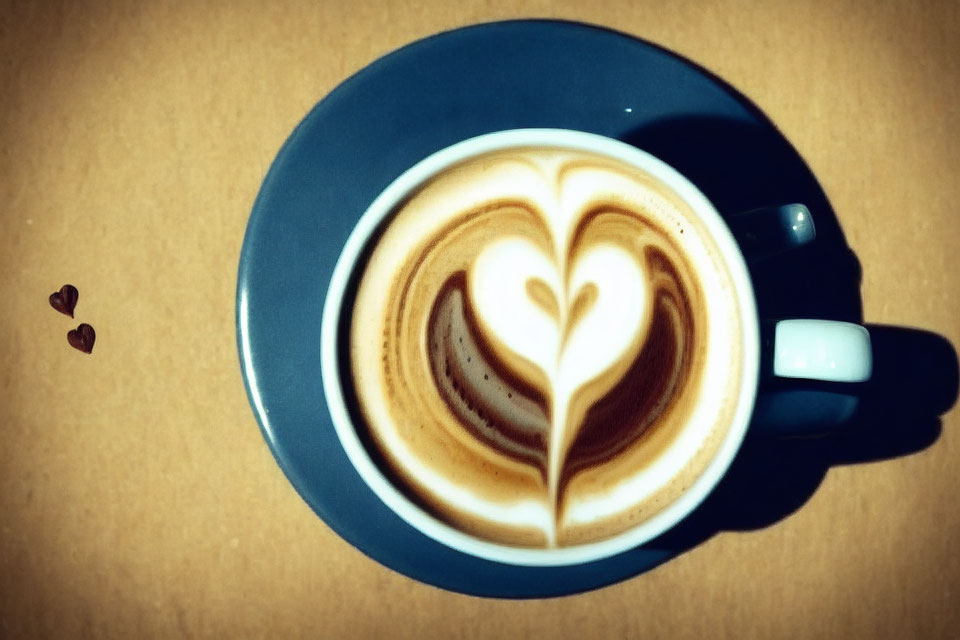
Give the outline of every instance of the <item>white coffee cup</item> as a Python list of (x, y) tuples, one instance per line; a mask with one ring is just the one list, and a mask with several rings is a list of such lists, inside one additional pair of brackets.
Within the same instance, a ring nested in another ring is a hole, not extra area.
[[(322, 317), (321, 356), (324, 391), (338, 437), (353, 466), (372, 491), (401, 518), (426, 536), (461, 552), (506, 564), (536, 566), (558, 566), (585, 563), (606, 558), (644, 544), (667, 530), (691, 513), (707, 496), (726, 472), (742, 443), (755, 406), (761, 369), (760, 324), (746, 259), (727, 224), (706, 197), (684, 176), (652, 155), (617, 140), (579, 131), (547, 129), (525, 129), (496, 132), (466, 140), (432, 154), (403, 173), (374, 200), (349, 236), (332, 276)], [(483, 540), (460, 531), (428, 514), (400, 491), (379, 468), (363, 444), (346, 402), (339, 341), (349, 283), (367, 246), (386, 217), (416, 188), (451, 166), (481, 154), (508, 148), (535, 146), (559, 147), (596, 153), (641, 169), (666, 184), (696, 213), (716, 244), (732, 277), (742, 321), (742, 377), (732, 422), (709, 466), (685, 492), (651, 518), (614, 537), (577, 546), (537, 549), (504, 545)], [(775, 333), (772, 368), (775, 376), (839, 382), (861, 382), (871, 377), (872, 355), (869, 334), (863, 326), (835, 321), (802, 319), (778, 322)], [(805, 208), (790, 209), (800, 243), (812, 239), (812, 226)]]

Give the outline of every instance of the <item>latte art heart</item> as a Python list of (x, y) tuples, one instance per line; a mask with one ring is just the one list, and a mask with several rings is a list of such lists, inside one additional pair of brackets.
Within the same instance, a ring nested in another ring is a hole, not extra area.
[(388, 477), (415, 503), (449, 525), (494, 542), (526, 546), (563, 546), (607, 538), (653, 515), (700, 474), (714, 453), (728, 409), (728, 375), (713, 388), (703, 382), (708, 374), (740, 367), (730, 327), (736, 327), (733, 307), (718, 294), (728, 284), (695, 217), (662, 185), (642, 172), (590, 154), (553, 149), (523, 149), (497, 152), (468, 161), (441, 174), (401, 206), (377, 240), (361, 279), (352, 315), (349, 363), (369, 449)]
[[(478, 332), (487, 334), (489, 342), (502, 350), (501, 361), (506, 362), (518, 356), (535, 366), (547, 383), (547, 388), (541, 390), (548, 400), (551, 423), (548, 431), (545, 474), (550, 494), (556, 497), (565, 446), (575, 434), (576, 425), (567, 421), (571, 396), (584, 385), (600, 376), (618, 361), (628, 358), (642, 340), (648, 315), (646, 283), (639, 263), (624, 250), (612, 245), (593, 247), (564, 273), (531, 243), (519, 238), (507, 238), (482, 248), (470, 272), (470, 294), (477, 312)], [(537, 282), (546, 287), (547, 303), (537, 302)], [(606, 388), (593, 388), (593, 395), (600, 395)]]

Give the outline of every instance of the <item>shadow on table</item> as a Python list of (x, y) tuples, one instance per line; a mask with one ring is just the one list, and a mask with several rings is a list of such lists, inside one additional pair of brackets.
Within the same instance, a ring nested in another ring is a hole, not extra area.
[[(871, 380), (856, 387), (860, 402), (854, 417), (825, 434), (806, 438), (774, 436), (754, 424), (727, 474), (701, 506), (676, 527), (644, 546), (645, 550), (661, 549), (676, 553), (684, 552), (723, 530), (748, 530), (768, 526), (794, 512), (812, 496), (831, 466), (886, 459), (918, 452), (936, 441), (942, 428), (939, 417), (957, 401), (959, 379), (957, 353), (947, 339), (926, 331), (868, 324), (874, 348), (874, 371)], [(799, 202), (807, 205), (813, 216), (818, 236), (811, 244), (750, 266), (760, 317), (767, 320), (800, 317), (862, 322), (859, 261), (848, 247), (830, 203), (802, 159), (774, 128), (714, 118), (675, 118), (633, 131), (622, 139), (661, 158), (692, 180), (725, 216), (765, 206)], [(787, 383), (814, 390), (830, 389), (827, 383), (775, 380), (761, 384), (761, 394), (775, 392)]]

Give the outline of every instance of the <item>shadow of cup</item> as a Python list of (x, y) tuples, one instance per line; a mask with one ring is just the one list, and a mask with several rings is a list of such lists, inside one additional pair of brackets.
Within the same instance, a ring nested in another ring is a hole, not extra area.
[[(824, 395), (853, 393), (860, 399), (852, 418), (817, 434), (787, 437), (753, 424), (732, 466), (707, 499), (682, 522), (644, 547), (680, 553), (724, 530), (747, 530), (769, 526), (795, 511), (813, 495), (831, 466), (887, 459), (917, 452), (937, 441), (941, 428), (939, 417), (957, 401), (959, 382), (957, 352), (944, 337), (922, 330), (868, 324), (874, 352), (873, 375), (868, 382), (846, 387), (817, 381), (770, 379), (760, 382), (760, 400), (788, 389)], [(659, 122), (632, 132), (622, 139), (663, 159), (694, 182), (725, 217), (756, 208), (800, 201), (810, 209), (818, 231), (815, 242), (750, 266), (760, 319), (815, 318), (862, 323), (859, 261), (847, 245), (833, 209), (812, 173), (797, 153), (775, 129), (719, 118), (681, 117)]]
[(850, 421), (828, 432), (812, 437), (779, 437), (760, 431), (750, 433), (728, 473), (702, 505), (685, 521), (650, 544), (655, 547), (682, 551), (702, 542), (720, 530), (748, 530), (767, 526), (785, 517), (803, 505), (814, 493), (831, 466), (883, 460), (918, 452), (934, 443), (942, 430), (939, 416), (957, 401), (960, 376), (956, 351), (945, 338), (929, 332), (899, 327), (869, 325), (874, 351), (873, 378), (859, 388), (860, 406)]

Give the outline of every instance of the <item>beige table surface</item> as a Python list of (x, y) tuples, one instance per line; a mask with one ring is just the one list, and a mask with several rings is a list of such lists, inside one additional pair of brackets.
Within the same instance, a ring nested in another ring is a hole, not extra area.
[[(607, 25), (674, 49), (720, 75), (766, 111), (816, 172), (863, 267), (862, 300), (867, 322), (922, 327), (960, 345), (960, 5), (956, 2), (828, 2), (466, 1), (320, 2), (4, 2), (0, 17), (0, 637), (551, 638), (715, 637), (960, 638), (960, 413), (948, 411), (936, 441), (914, 453), (866, 463), (833, 466), (809, 498), (788, 516), (757, 530), (721, 532), (673, 561), (634, 579), (587, 594), (550, 600), (498, 601), (458, 595), (414, 582), (371, 561), (333, 533), (299, 498), (274, 462), (244, 394), (235, 345), (234, 304), (237, 262), (249, 211), (266, 170), (286, 136), (317, 100), (351, 74), (399, 45), (447, 28), (509, 17), (562, 17)], [(81, 289), (76, 321), (52, 311), (46, 297), (67, 281)], [(81, 321), (96, 326), (99, 341), (89, 357), (68, 347), (64, 333)]]

